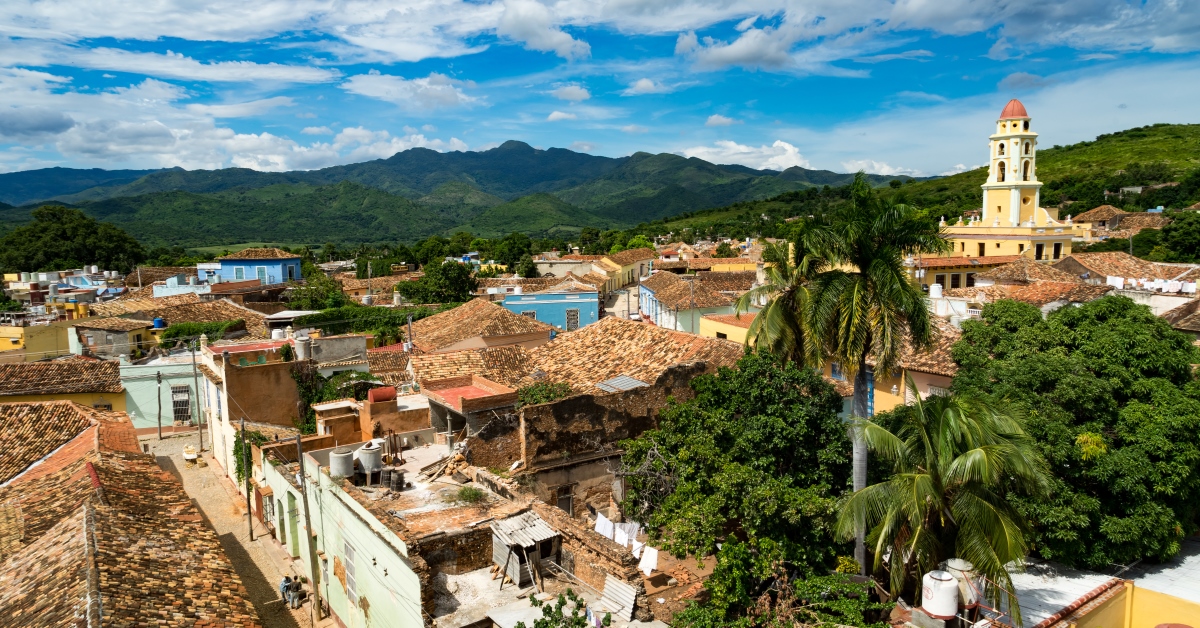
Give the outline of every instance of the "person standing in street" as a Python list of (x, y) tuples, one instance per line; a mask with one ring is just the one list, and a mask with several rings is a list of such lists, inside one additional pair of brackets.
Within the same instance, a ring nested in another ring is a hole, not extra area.
[(290, 607), (293, 609), (298, 609), (301, 605), (301, 601), (302, 584), (299, 578), (298, 578), (291, 581), (289, 588), (289, 597)]
[(289, 593), (292, 581), (289, 575), (285, 575), (278, 588), (281, 595), (282, 601), (286, 604), (289, 600)]

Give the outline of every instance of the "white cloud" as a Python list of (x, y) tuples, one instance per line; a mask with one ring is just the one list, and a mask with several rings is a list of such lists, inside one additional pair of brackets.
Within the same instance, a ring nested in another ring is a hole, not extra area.
[(716, 141), (713, 146), (697, 146), (676, 151), (686, 157), (696, 157), (713, 163), (724, 164), (738, 164), (757, 169), (767, 169), (781, 171), (794, 166), (809, 168), (809, 161), (803, 157), (796, 146), (778, 139), (770, 146), (761, 145), (757, 147), (739, 144), (729, 140)]
[(621, 131), (628, 133), (645, 133), (650, 130), (646, 127), (634, 124), (631, 124), (621, 127)]
[(934, 102), (946, 102), (947, 98), (939, 95), (918, 91), (901, 91), (896, 94), (896, 97), (903, 100), (921, 101)]
[(879, 54), (853, 59), (860, 63), (866, 63), (870, 64), (896, 60), (909, 60), (926, 58), (935, 56), (933, 52), (926, 50), (911, 50), (899, 53)]
[(591, 98), (590, 92), (585, 88), (575, 85), (567, 85), (555, 89), (550, 92), (552, 96), (562, 100), (578, 102)]
[(671, 93), (675, 88), (653, 80), (648, 78), (641, 78), (629, 85), (621, 94), (628, 96), (651, 94)]
[(856, 172), (860, 170), (870, 174), (876, 174), (889, 176), (896, 175), (907, 175), (912, 176), (919, 175), (920, 172), (909, 168), (899, 167), (895, 167), (883, 162), (872, 160), (852, 160), (841, 163), (844, 172)]
[(713, 114), (708, 117), (705, 123), (705, 127), (712, 127), (729, 126), (739, 122), (735, 119), (718, 114)]
[(526, 48), (537, 51), (552, 52), (568, 60), (585, 58), (590, 55), (590, 47), (587, 43), (573, 38), (558, 27), (556, 19), (548, 7), (534, 0), (505, 0), (503, 12), (496, 27), (496, 33), (524, 43)]
[(111, 48), (99, 48), (88, 50), (60, 46), (55, 49), (56, 64), (87, 68), (110, 70), (147, 75), (156, 77), (213, 82), (245, 82), (274, 81), (290, 83), (316, 83), (332, 81), (340, 77), (340, 72), (330, 69), (272, 63), (263, 64), (246, 61), (226, 61), (203, 63), (181, 54), (169, 51), (164, 54), (133, 52)]
[(66, 131), (75, 125), (75, 120), (61, 112), (39, 107), (12, 107), (10, 108), (0, 108), (0, 137), (11, 139), (38, 139), (59, 134)]
[(310, 126), (302, 129), (301, 133), (308, 135), (330, 135), (334, 132), (327, 126)]
[(596, 145), (588, 142), (576, 141), (571, 144), (568, 148), (573, 151), (588, 153), (593, 152), (597, 148)]
[(438, 128), (431, 124), (426, 124), (421, 127), (422, 131), (429, 132), (436, 132)]
[(1014, 91), (1025, 91), (1043, 88), (1053, 84), (1055, 80), (1051, 79), (1027, 72), (1017, 72), (1008, 75), (1000, 81), (998, 86), (1001, 90)]
[(546, 120), (549, 121), (574, 120), (578, 117), (573, 113), (563, 112), (555, 110), (547, 116)]
[(684, 55), (692, 53), (700, 47), (698, 37), (694, 31), (682, 33), (678, 36), (674, 52), (677, 55)]
[(261, 115), (277, 107), (284, 106), (290, 106), (294, 104), (293, 99), (289, 97), (278, 96), (270, 98), (241, 103), (213, 105), (201, 104), (187, 104), (187, 110), (217, 118), (233, 118), (252, 117)]
[(462, 88), (473, 86), (470, 82), (457, 80), (436, 72), (424, 78), (406, 79), (400, 76), (383, 74), (372, 70), (369, 74), (351, 76), (339, 86), (345, 91), (387, 102), (409, 109), (435, 109), (448, 108), (471, 104), (480, 100), (465, 93)]

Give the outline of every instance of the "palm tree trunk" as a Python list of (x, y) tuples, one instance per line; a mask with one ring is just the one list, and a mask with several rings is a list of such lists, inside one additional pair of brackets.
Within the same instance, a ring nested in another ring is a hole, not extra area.
[[(852, 416), (868, 419), (868, 404), (869, 386), (865, 354), (860, 356), (854, 382), (854, 391), (852, 405)], [(856, 492), (864, 489), (867, 484), (867, 448), (864, 438), (856, 431), (852, 431), (852, 470), (853, 490)], [(865, 531), (861, 528), (855, 531), (855, 559), (861, 566), (861, 575), (868, 575), (869, 571), (866, 560)]]

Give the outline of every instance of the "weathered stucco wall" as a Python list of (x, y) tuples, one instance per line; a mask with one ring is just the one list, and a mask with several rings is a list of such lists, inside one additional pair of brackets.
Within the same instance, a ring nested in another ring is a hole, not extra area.
[(430, 573), (462, 574), (489, 566), (491, 562), (492, 552), (492, 534), (490, 526), (482, 525), (472, 530), (457, 531), (452, 534), (444, 534), (420, 540), (410, 547), (410, 556), (418, 553), (428, 565)]
[(241, 367), (234, 362), (225, 366), (224, 372), (225, 386), (229, 400), (229, 416), (233, 421), (244, 417), (249, 421), (292, 427), (298, 414), (299, 398), (295, 381), (291, 376), (292, 362), (279, 362)]

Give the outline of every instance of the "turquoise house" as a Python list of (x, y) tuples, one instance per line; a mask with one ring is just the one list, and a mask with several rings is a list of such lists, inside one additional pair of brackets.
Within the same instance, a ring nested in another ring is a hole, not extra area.
[[(193, 377), (191, 353), (158, 358), (147, 364), (137, 365), (122, 363), (120, 367), (120, 379), (125, 390), (126, 408), (136, 430), (157, 429), (159, 417), (159, 402), (161, 397), (161, 418), (163, 427), (171, 427), (176, 420), (186, 422), (195, 420), (198, 401), (195, 388), (197, 380), (205, 381), (202, 375)], [(161, 389), (157, 381), (157, 373), (162, 373)]]
[(595, 322), (599, 319), (599, 292), (591, 286), (568, 279), (557, 285), (547, 289), (530, 293), (517, 293), (506, 295), (502, 305), (511, 312), (550, 324), (563, 331), (571, 331)]
[(219, 276), (222, 281), (231, 282), (258, 279), (265, 285), (284, 283), (301, 279), (301, 259), (299, 255), (289, 253), (277, 248), (251, 248), (217, 258), (216, 262), (198, 265), (199, 280), (211, 282), (213, 276)]

